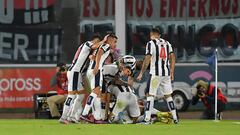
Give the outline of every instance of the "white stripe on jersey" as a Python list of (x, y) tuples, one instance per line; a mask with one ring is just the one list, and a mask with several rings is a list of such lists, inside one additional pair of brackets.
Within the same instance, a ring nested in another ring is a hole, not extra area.
[[(99, 66), (99, 68), (97, 69), (102, 70), (105, 60), (106, 60), (110, 53), (110, 45), (108, 44), (104, 44), (100, 46), (96, 52), (97, 55), (98, 50), (101, 49), (103, 50), (103, 53), (100, 59)], [(96, 63), (95, 59), (94, 62), (92, 59), (89, 66), (89, 69), (94, 69)]]
[(88, 59), (89, 59), (89, 56), (91, 51), (91, 47), (93, 44), (92, 42), (88, 41), (80, 45), (78, 49), (75, 54), (74, 58), (70, 67), (69, 70), (72, 71), (82, 72)]
[(104, 65), (103, 68), (103, 73), (102, 71), (104, 78), (104, 80), (108, 82), (112, 81), (117, 74), (119, 73), (119, 69), (118, 65), (114, 64), (107, 64), (109, 65)]
[(169, 54), (174, 52), (173, 51), (171, 44), (167, 41), (163, 39), (159, 38), (161, 39), (158, 39), (152, 40), (147, 43), (146, 50), (146, 55), (152, 55), (151, 60), (150, 69), (150, 73), (151, 75), (162, 76), (170, 76), (170, 71)]
[(133, 89), (131, 87), (127, 86), (113, 85), (111, 85), (108, 90), (108, 91), (117, 97), (119, 93), (124, 92), (134, 93)]

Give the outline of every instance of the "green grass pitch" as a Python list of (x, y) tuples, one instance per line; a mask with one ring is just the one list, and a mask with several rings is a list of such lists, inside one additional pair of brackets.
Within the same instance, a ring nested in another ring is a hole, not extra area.
[(11, 119), (7, 120), (3, 119), (0, 122), (0, 135), (240, 135), (240, 121), (236, 121), (224, 120), (217, 122), (210, 120), (181, 120), (180, 124), (177, 125), (173, 124), (168, 124), (158, 123), (151, 125), (129, 124), (130, 125), (116, 124), (104, 124), (100, 125), (92, 124), (68, 124), (70, 125), (59, 124), (57, 120), (47, 120), (25, 119), (19, 119), (15, 120)]

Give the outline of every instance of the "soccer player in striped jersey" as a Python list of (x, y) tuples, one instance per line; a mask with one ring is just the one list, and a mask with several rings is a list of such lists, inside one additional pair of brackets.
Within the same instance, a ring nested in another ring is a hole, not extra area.
[(116, 48), (117, 38), (114, 34), (109, 34), (107, 38), (106, 43), (102, 44), (97, 50), (95, 60), (92, 60), (89, 66), (89, 68), (87, 72), (87, 76), (89, 83), (90, 81), (90, 86), (92, 90), (92, 91), (88, 98), (83, 111), (82, 114), (81, 119), (88, 121), (89, 121), (87, 117), (88, 114), (94, 103), (95, 112), (96, 112), (95, 118), (96, 122), (101, 120), (101, 91), (102, 87), (103, 77), (102, 73), (105, 60), (106, 60), (110, 53), (110, 49), (112, 49)]
[(81, 105), (82, 107), (81, 103), (84, 97), (83, 92), (84, 94), (83, 82), (82, 78), (83, 79), (82, 75), (84, 74), (84, 68), (86, 68), (86, 64), (89, 59), (89, 56), (94, 49), (96, 49), (102, 44), (106, 41), (107, 37), (106, 35), (103, 40), (100, 43), (100, 36), (98, 35), (94, 35), (91, 41), (88, 41), (80, 45), (78, 49), (75, 54), (74, 58), (71, 65), (68, 70), (67, 74), (68, 80), (68, 95), (66, 100), (64, 104), (63, 112), (61, 118), (58, 120), (62, 123), (66, 123), (67, 122), (66, 120), (68, 119), (73, 122), (77, 122), (80, 117), (81, 112), (82, 110)]
[[(128, 83), (121, 80), (121, 77), (128, 77), (132, 76), (132, 72), (133, 74), (131, 67), (128, 65), (121, 64), (117, 63), (112, 63), (114, 64), (104, 65), (103, 70), (104, 81), (106, 85), (105, 84), (105, 89), (107, 89), (109, 95), (110, 93), (116, 97), (117, 103), (118, 104), (120, 104), (122, 102), (127, 103), (122, 106), (116, 106), (112, 109), (114, 110), (111, 114), (111, 122), (116, 121), (117, 121), (118, 117), (115, 117), (121, 112), (128, 106), (131, 108), (130, 111), (131, 116), (134, 118), (138, 117), (138, 111), (139, 109), (136, 96), (133, 94), (133, 90), (128, 86), (132, 85)], [(107, 111), (105, 112), (108, 112), (109, 100), (104, 101), (107, 103), (106, 108)], [(140, 112), (139, 110), (139, 114), (140, 116)], [(128, 101), (127, 99), (128, 97)]]
[(111, 113), (110, 112), (109, 121), (111, 123), (117, 122), (120, 118), (119, 117), (119, 113), (120, 113), (126, 110), (133, 121), (133, 123), (136, 123), (140, 114), (140, 108), (138, 102), (137, 96), (135, 95), (133, 90), (132, 88), (128, 86), (116, 85), (111, 85), (109, 89), (112, 94), (116, 97), (116, 102)]
[(172, 91), (171, 81), (175, 80), (174, 79), (175, 57), (171, 44), (167, 41), (161, 38), (160, 37), (160, 32), (157, 28), (153, 28), (150, 33), (150, 38), (151, 40), (147, 43), (146, 48), (146, 52), (144, 61), (140, 72), (137, 78), (139, 80), (141, 80), (144, 72), (145, 72), (150, 62), (150, 79), (148, 85), (147, 100), (147, 104), (145, 110), (145, 118), (144, 120), (146, 124), (150, 123), (150, 118), (154, 103), (154, 98), (156, 95), (158, 87), (160, 87), (160, 89), (164, 95), (164, 97), (167, 103), (168, 107), (171, 112), (173, 116), (174, 123), (176, 124), (179, 122), (177, 116), (175, 106), (171, 95)]

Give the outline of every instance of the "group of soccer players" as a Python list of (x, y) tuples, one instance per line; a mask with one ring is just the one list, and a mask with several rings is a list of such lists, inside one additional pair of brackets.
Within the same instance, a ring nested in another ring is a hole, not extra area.
[[(108, 34), (101, 40), (100, 36), (97, 35), (93, 36), (92, 40), (81, 44), (76, 52), (72, 63), (67, 72), (68, 82), (68, 95), (63, 108), (63, 112), (59, 122), (64, 124), (73, 123), (79, 123), (80, 121), (99, 124), (108, 123), (134, 123), (151, 124), (156, 121), (167, 123), (171, 123), (172, 120), (176, 124), (179, 122), (171, 95), (172, 91), (171, 82), (174, 76), (174, 71), (175, 57), (170, 43), (160, 37), (160, 31), (154, 27), (150, 33), (151, 40), (147, 43), (146, 50), (146, 55), (143, 62), (140, 64), (141, 70), (137, 78), (140, 81), (144, 72), (150, 63), (150, 75), (146, 97), (146, 102), (141, 102), (134, 93), (133, 85), (134, 81), (134, 78), (137, 62), (134, 56), (126, 55), (114, 60), (112, 56), (117, 44), (117, 36), (113, 34)], [(168, 105), (170, 112), (161, 112), (153, 108), (154, 99), (158, 88), (162, 91)], [(88, 85), (91, 91), (87, 99), (86, 103), (83, 103), (85, 89), (84, 85)], [(88, 81), (84, 81), (85, 78)]]

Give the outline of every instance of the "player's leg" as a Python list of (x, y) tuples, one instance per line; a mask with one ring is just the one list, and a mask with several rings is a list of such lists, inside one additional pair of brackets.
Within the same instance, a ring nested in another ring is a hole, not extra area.
[(170, 76), (163, 76), (162, 78), (161, 76), (161, 81), (160, 88), (162, 91), (162, 92), (164, 95), (165, 100), (166, 100), (169, 111), (172, 113), (173, 119), (175, 124), (177, 124), (179, 120), (178, 119), (176, 109), (174, 104), (173, 99), (171, 95), (172, 93), (172, 89)]
[(84, 89), (83, 84), (82, 75), (80, 72), (78, 75), (78, 78), (74, 78), (74, 79), (79, 81), (78, 82), (76, 85), (78, 86), (74, 86), (75, 92), (76, 97), (70, 109), (69, 116), (69, 120), (73, 122), (77, 123), (80, 117), (81, 116), (76, 116), (76, 113), (80, 111), (81, 113), (82, 109), (82, 102), (84, 98)]
[[(83, 118), (87, 116), (90, 110), (93, 106), (94, 103), (94, 105), (96, 110), (95, 110), (97, 114), (97, 119), (99, 119), (98, 116), (101, 117), (100, 115), (101, 107), (101, 101), (100, 97), (101, 93), (101, 85), (100, 85), (102, 81), (101, 78), (102, 80), (102, 73), (99, 71), (96, 75), (92, 77), (93, 71), (94, 70), (89, 70), (87, 73), (88, 79), (90, 82), (91, 88), (94, 88), (90, 95), (88, 97), (87, 101), (83, 110), (82, 115)], [(99, 109), (100, 107), (100, 111)]]
[(78, 79), (79, 73), (77, 72), (72, 72), (68, 71), (67, 73), (68, 81), (68, 94), (66, 100), (64, 104), (63, 111), (62, 115), (59, 121), (61, 122), (65, 120), (67, 120), (68, 116), (70, 113), (70, 109), (72, 104), (73, 104), (75, 97), (76, 99), (76, 94), (75, 96), (76, 92), (73, 90), (77, 90), (78, 82), (79, 84)]
[(145, 116), (144, 121), (146, 122), (150, 122), (151, 118), (151, 113), (153, 109), (154, 103), (154, 98), (157, 92), (157, 91), (159, 84), (159, 77), (157, 76), (150, 76), (150, 81), (148, 82), (148, 86), (149, 90), (147, 96), (146, 94), (147, 98), (147, 101), (145, 107)]
[[(118, 121), (119, 120), (119, 116), (118, 118), (120, 112), (121, 112), (125, 109), (127, 104), (126, 101), (129, 99), (126, 99), (126, 93), (119, 93), (117, 97), (117, 100), (115, 105), (112, 111), (109, 116), (109, 123), (114, 123)], [(118, 87), (113, 87), (116, 88)]]
[(140, 109), (136, 95), (132, 94), (134, 93), (128, 93), (131, 95), (129, 97), (131, 98), (128, 100), (129, 102), (128, 108), (130, 117), (132, 118), (133, 122), (133, 123), (137, 123), (138, 121), (138, 119), (140, 115)]
[(78, 94), (77, 92), (76, 97), (73, 104), (71, 108), (70, 117), (69, 115), (70, 121), (71, 121), (75, 123), (76, 123), (78, 122), (83, 109), (82, 105), (82, 101), (83, 101), (85, 95), (83, 93), (84, 90), (80, 90), (82, 91), (78, 91)]

